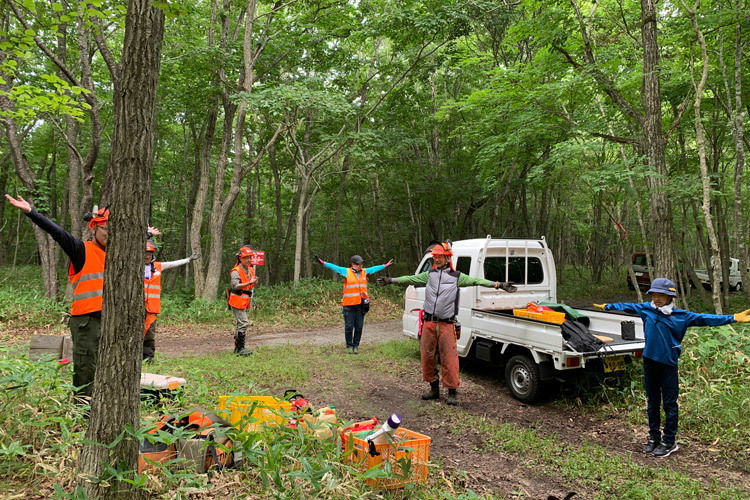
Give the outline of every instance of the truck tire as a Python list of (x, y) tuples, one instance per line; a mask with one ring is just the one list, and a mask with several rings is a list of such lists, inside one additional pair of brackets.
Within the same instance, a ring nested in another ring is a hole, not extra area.
[(740, 282), (738, 282), (734, 288), (734, 291), (737, 292), (741, 291), (742, 287), (742, 283)]
[(513, 397), (521, 402), (529, 404), (533, 403), (540, 396), (542, 383), (539, 368), (532, 358), (526, 355), (515, 355), (508, 360), (505, 369), (505, 381)]

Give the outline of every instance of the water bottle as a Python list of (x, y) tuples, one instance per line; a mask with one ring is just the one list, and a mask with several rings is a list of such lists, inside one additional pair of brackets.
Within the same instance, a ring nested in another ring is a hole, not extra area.
[(378, 430), (366, 437), (366, 441), (378, 444), (392, 439), (395, 431), (401, 424), (401, 419), (399, 415), (394, 413), (387, 420)]

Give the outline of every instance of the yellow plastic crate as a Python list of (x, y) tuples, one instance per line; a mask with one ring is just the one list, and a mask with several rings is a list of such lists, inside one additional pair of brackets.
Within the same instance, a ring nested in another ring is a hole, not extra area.
[(349, 461), (360, 463), (360, 470), (364, 472), (374, 467), (382, 467), (385, 461), (389, 462), (395, 474), (403, 475), (402, 460), (408, 458), (411, 462), (408, 477), (404, 479), (396, 477), (392, 478), (367, 479), (366, 484), (372, 487), (391, 489), (404, 487), (404, 483), (426, 483), (428, 472), (429, 452), (431, 437), (402, 428), (398, 428), (394, 433), (393, 442), (379, 444), (375, 445), (376, 450), (381, 455), (373, 456), (369, 454), (369, 444), (364, 439), (348, 433), (344, 434), (344, 444), (347, 450), (351, 450), (351, 454), (347, 455)]
[(285, 424), (292, 409), (291, 403), (271, 396), (226, 396), (219, 396), (218, 413), (236, 427), (246, 431), (258, 431), (262, 425), (279, 426)]
[(522, 317), (553, 323), (562, 324), (565, 320), (565, 313), (553, 311), (548, 311), (536, 312), (525, 309), (513, 309), (513, 316)]

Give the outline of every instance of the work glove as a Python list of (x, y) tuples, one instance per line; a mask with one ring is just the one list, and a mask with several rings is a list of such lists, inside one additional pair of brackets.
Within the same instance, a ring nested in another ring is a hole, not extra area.
[(593, 304), (593, 307), (597, 309), (604, 310), (605, 310), (606, 303), (602, 304)]
[(739, 323), (750, 322), (750, 309), (749, 309), (734, 315), (734, 320)]
[(316, 254), (314, 254), (314, 257), (317, 262), (322, 265), (324, 265), (325, 261), (324, 261)]
[(394, 259), (390, 259), (384, 266), (386, 268), (392, 265), (394, 261)]
[(502, 289), (507, 292), (509, 293), (513, 293), (517, 291), (517, 287), (513, 286), (511, 283), (507, 282), (498, 282), (500, 281), (496, 282), (494, 287), (497, 291), (497, 289)]
[(200, 258), (200, 254), (196, 253), (194, 253), (189, 257), (190, 261), (192, 261), (196, 260)]
[(397, 283), (397, 278), (384, 277), (381, 277), (377, 278), (376, 282), (378, 286), (383, 286)]

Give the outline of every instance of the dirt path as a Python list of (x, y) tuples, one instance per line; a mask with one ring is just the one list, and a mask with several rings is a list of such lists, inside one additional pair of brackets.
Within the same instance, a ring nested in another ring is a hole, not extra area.
[[(172, 356), (177, 356), (195, 353), (217, 353), (230, 351), (234, 348), (232, 328), (216, 328), (209, 325), (191, 325), (183, 326), (167, 325), (159, 327), (157, 335), (157, 351)], [(345, 347), (343, 324), (326, 327), (304, 328), (287, 331), (278, 331), (264, 332), (251, 326), (247, 335), (247, 348), (252, 350), (254, 346), (287, 344), (296, 345), (307, 343), (319, 345), (333, 345), (339, 343)], [(363, 333), (362, 343), (375, 343), (397, 338), (404, 338), (402, 332), (402, 321), (400, 319), (375, 323), (366, 323)]]
[[(316, 394), (316, 400), (335, 405), (340, 415), (347, 419), (361, 418), (363, 411), (382, 416), (397, 410), (411, 429), (418, 429), (432, 437), (431, 462), (441, 461), (445, 466), (467, 472), (462, 484), (454, 485), (460, 488), (470, 488), (479, 493), (492, 493), (515, 499), (523, 491), (523, 498), (545, 498), (551, 494), (563, 497), (568, 490), (559, 478), (531, 469), (516, 455), (487, 448), (487, 437), (477, 432), (455, 434), (451, 432), (463, 412), (502, 423), (512, 423), (523, 429), (532, 429), (544, 436), (556, 435), (566, 443), (579, 448), (587, 443), (600, 446), (612, 454), (645, 467), (671, 467), (709, 484), (714, 481), (726, 486), (743, 486), (750, 492), (750, 479), (741, 465), (726, 463), (717, 452), (707, 451), (708, 446), (692, 442), (681, 448), (674, 460), (660, 462), (639, 452), (645, 429), (637, 428), (615, 415), (604, 417), (586, 414), (575, 408), (566, 409), (551, 402), (530, 406), (519, 402), (511, 397), (502, 379), (487, 373), (486, 366), (462, 360), (462, 385), (460, 391), (460, 411), (447, 406), (442, 402), (423, 402), (418, 396), (427, 387), (419, 378), (416, 358), (414, 372), (401, 378), (381, 373), (358, 375), (359, 393), (354, 395), (338, 390), (340, 383), (328, 373), (314, 374), (308, 386), (297, 388), (305, 394)], [(231, 331), (201, 326), (176, 327), (168, 325), (160, 328), (157, 338), (157, 350), (170, 356), (181, 356), (196, 353), (225, 352), (233, 349)], [(307, 343), (344, 346), (342, 324), (334, 326), (275, 332), (255, 332), (248, 336), (248, 347), (276, 344), (298, 345)], [(400, 319), (366, 324), (360, 356), (366, 356), (367, 344), (403, 338)]]

